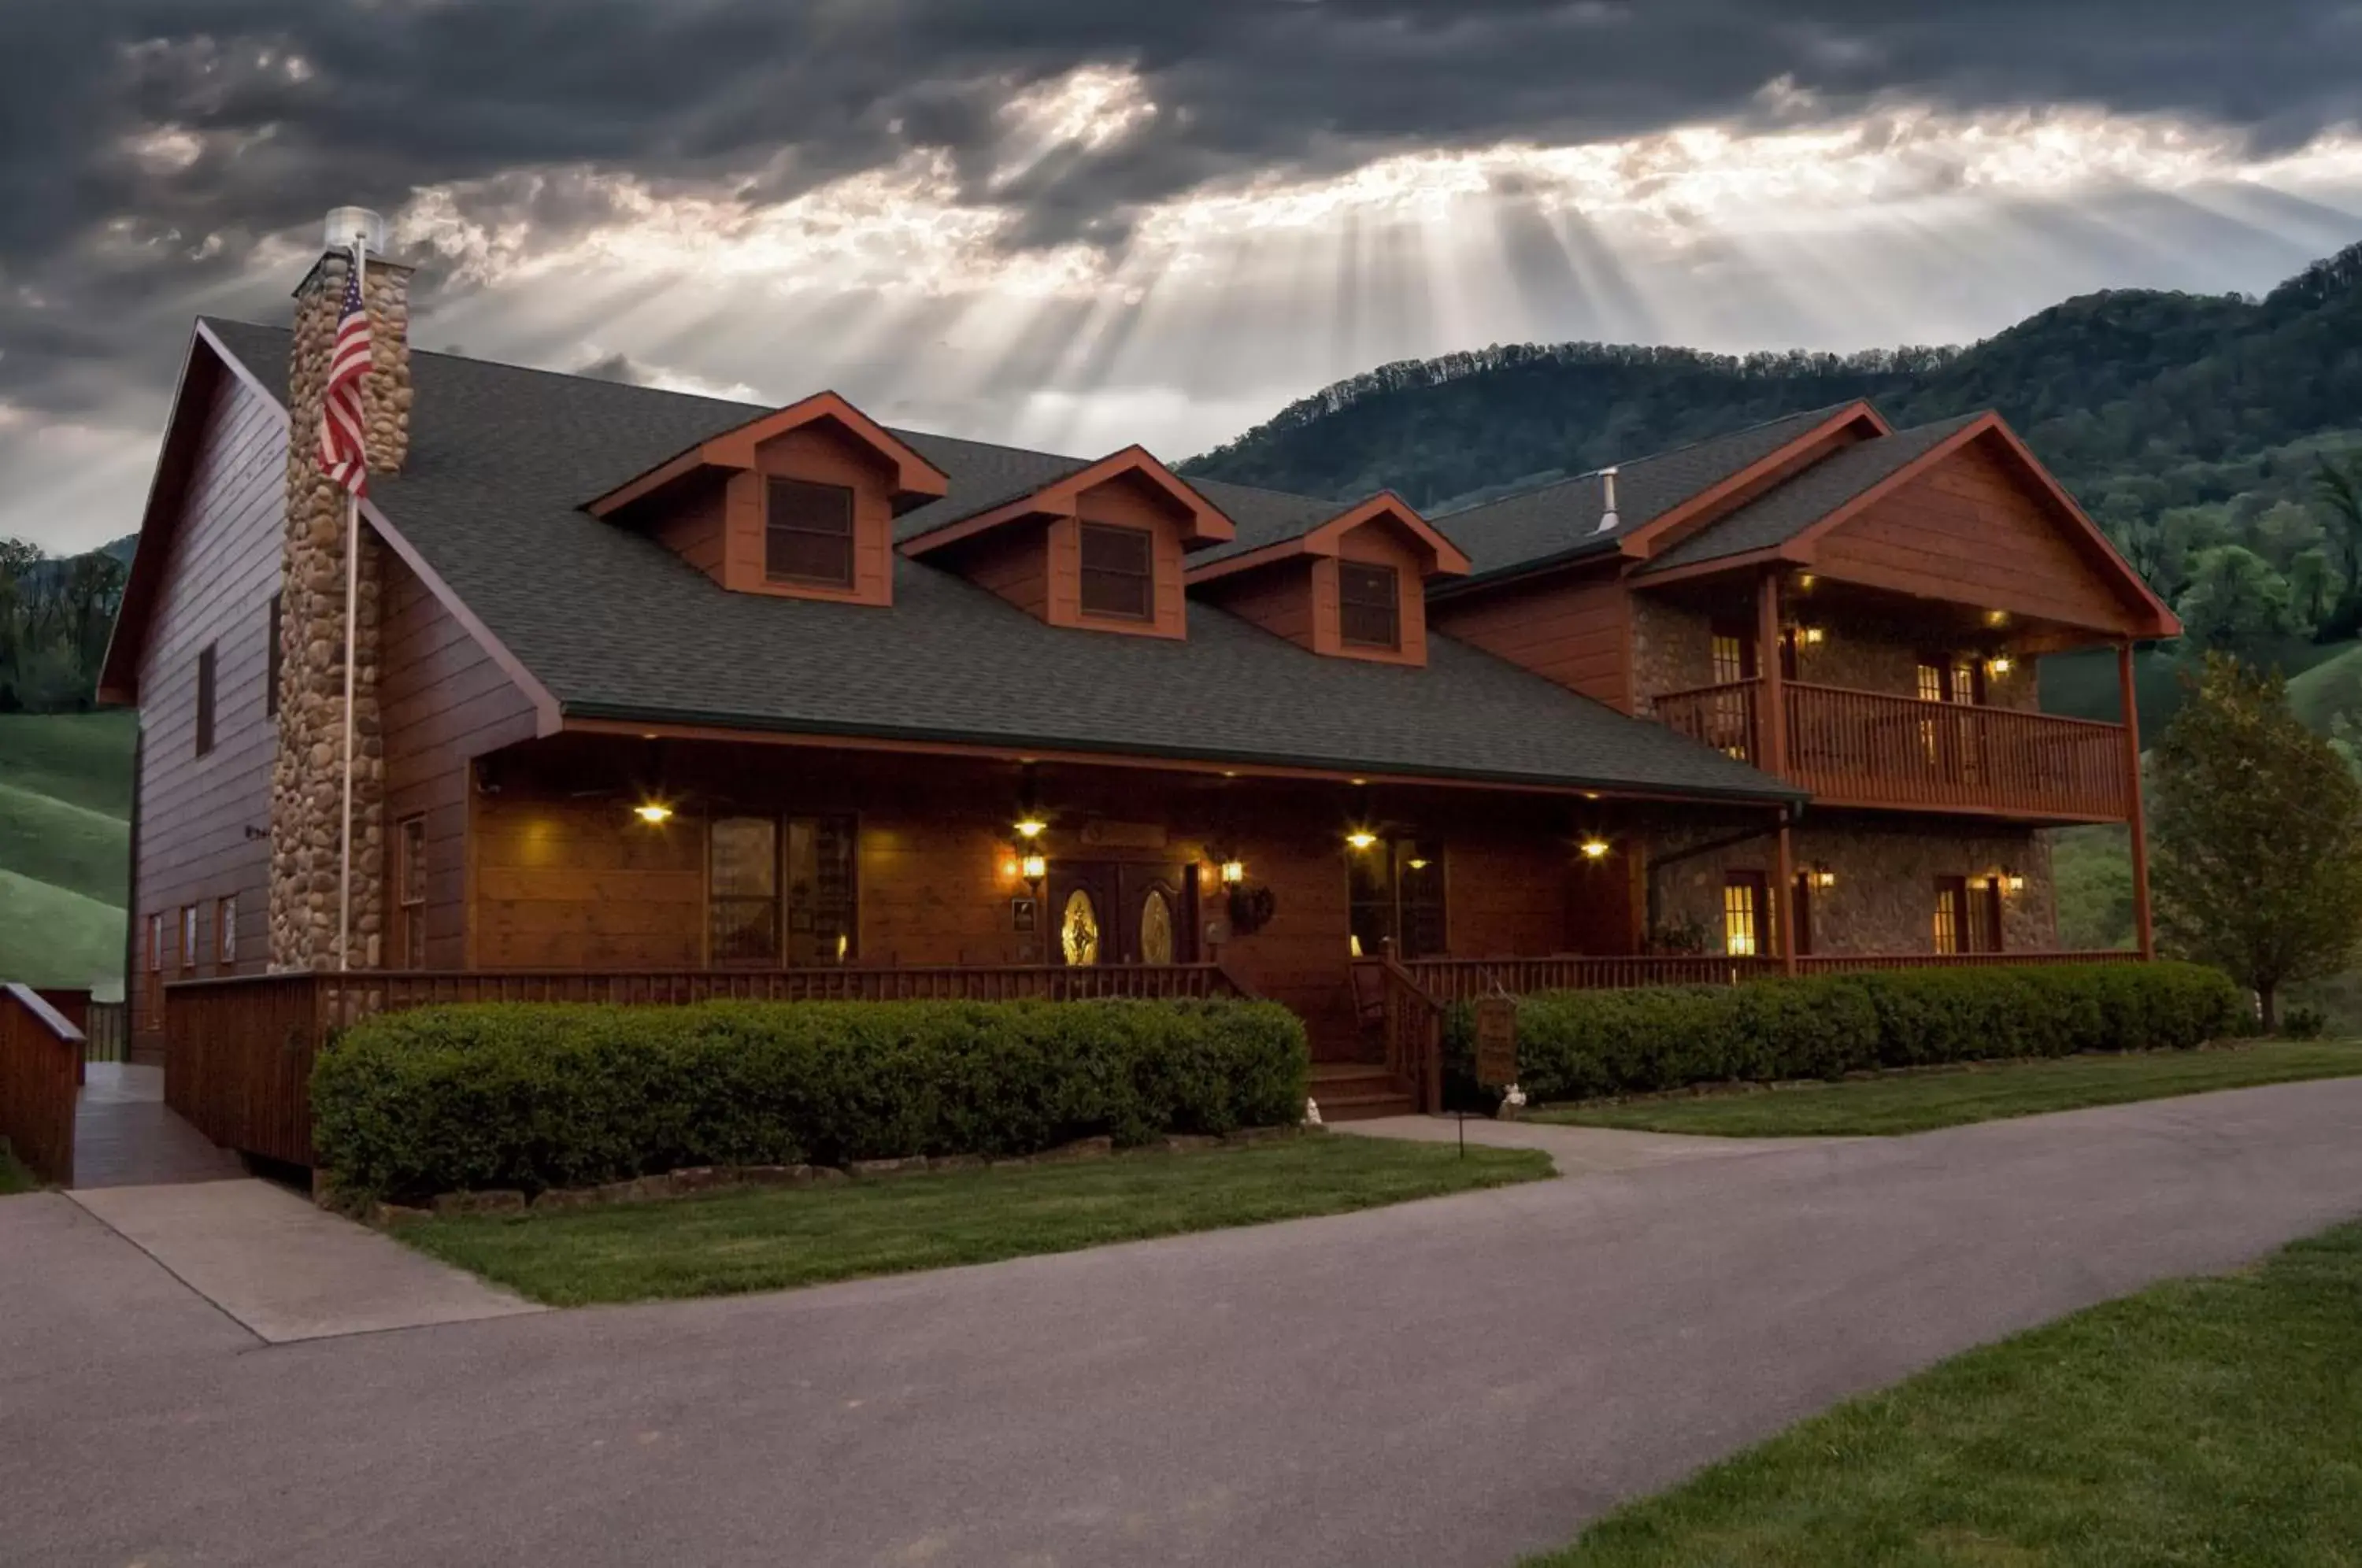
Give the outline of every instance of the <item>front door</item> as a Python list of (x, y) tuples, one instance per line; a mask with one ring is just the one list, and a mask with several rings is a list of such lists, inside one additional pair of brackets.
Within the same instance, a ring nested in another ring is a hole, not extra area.
[(1052, 862), (1048, 885), (1053, 952), (1056, 960), (1069, 965), (1187, 963), (1196, 961), (1198, 921), (1194, 866), (1063, 860)]

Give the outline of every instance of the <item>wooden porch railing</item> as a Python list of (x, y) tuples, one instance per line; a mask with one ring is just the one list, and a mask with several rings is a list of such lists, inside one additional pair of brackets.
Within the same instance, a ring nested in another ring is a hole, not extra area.
[(1442, 1031), (1444, 1001), (1423, 988), (1409, 967), (1388, 953), (1351, 961), (1362, 978), (1376, 991), (1383, 1008), (1382, 1031), (1385, 1066), (1397, 1083), (1410, 1091), (1415, 1113), (1439, 1113), (1442, 1107)]
[(1423, 958), (1409, 961), (1405, 967), (1421, 988), (1440, 1002), (1472, 1000), (1501, 989), (1514, 995), (1562, 989), (1630, 988), (1657, 986), (1726, 985), (1779, 973), (1782, 966), (1777, 957), (1702, 955), (1674, 955), (1507, 957), (1480, 959)]
[(82, 1032), (28, 987), (14, 984), (0, 985), (0, 1136), (6, 1136), (16, 1157), (42, 1181), (61, 1186), (72, 1181), (76, 1105), (84, 1043)]
[(1985, 952), (1948, 955), (1801, 955), (1796, 963), (1801, 973), (1811, 974), (1886, 971), (1925, 967), (1983, 967), (2142, 962), (2140, 952), (2131, 949), (2023, 952)]
[[(1783, 682), (1787, 778), (1827, 805), (2017, 812), (2031, 815), (2103, 821), (2128, 819), (2133, 804), (2122, 727), (2113, 723), (1797, 682)], [(1760, 681), (1749, 680), (1673, 693), (1654, 700), (1658, 718), (1678, 732), (1746, 761), (1762, 758)]]
[(833, 968), (751, 971), (520, 972), (315, 972), (192, 980), (166, 986), (166, 1100), (215, 1143), (292, 1165), (313, 1164), (307, 1085), (317, 1051), (329, 1033), (374, 1014), (427, 1006), (480, 1002), (547, 1002), (679, 1005), (712, 1000), (1063, 1000), (1115, 998), (1165, 999), (1251, 995), (1220, 964)]

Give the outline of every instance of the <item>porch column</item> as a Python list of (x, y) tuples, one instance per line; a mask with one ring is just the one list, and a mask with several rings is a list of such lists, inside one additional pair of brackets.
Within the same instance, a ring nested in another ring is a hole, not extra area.
[[(1760, 709), (1757, 728), (1762, 752), (1758, 765), (1775, 777), (1785, 778), (1787, 756), (1779, 571), (1775, 569), (1764, 572), (1758, 585), (1759, 688)], [(1784, 974), (1794, 975), (1797, 969), (1794, 936), (1794, 863), (1791, 811), (1783, 807), (1777, 834), (1776, 876), (1771, 893), (1772, 922)]]
[(2140, 767), (2140, 747), (2132, 643), (2128, 640), (2118, 645), (2120, 697), (2129, 796), (2128, 829), (2138, 951), (2144, 960), (2155, 959), (2155, 947)]
[(1794, 862), (1792, 839), (1792, 812), (1783, 806), (1777, 833), (1776, 883), (1772, 899), (1783, 973), (1793, 977), (1798, 970), (1794, 920)]

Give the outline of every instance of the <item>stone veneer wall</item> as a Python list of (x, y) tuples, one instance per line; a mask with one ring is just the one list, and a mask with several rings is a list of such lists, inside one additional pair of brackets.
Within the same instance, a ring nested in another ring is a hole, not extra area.
[[(344, 661), (345, 494), (318, 468), (320, 402), (349, 260), (339, 251), (326, 254), (297, 291), (289, 377), (290, 438), (286, 473), (278, 750), (272, 778), (270, 960), (272, 969), (336, 968), (339, 886)], [(376, 966), (382, 955), (386, 912), (383, 813), (384, 762), (377, 693), (377, 655), (383, 549), (364, 522), (356, 602), (354, 812), (349, 966)], [(370, 260), (364, 285), (375, 347), (363, 397), (370, 470), (396, 472), (407, 456), (412, 393), (407, 335), (410, 268)]]
[(1635, 709), (1644, 716), (1651, 712), (1651, 699), (1664, 693), (1712, 685), (1711, 616), (1645, 592), (1631, 595), (1631, 626)]
[[(1863, 813), (1813, 813), (1794, 833), (1794, 868), (1801, 872), (1824, 865), (1836, 875), (1835, 886), (1813, 889), (1811, 902), (1812, 949), (1818, 954), (1931, 954), (1937, 878), (1976, 877), (2000, 867), (2025, 878), (2025, 889), (2003, 897), (2003, 950), (2035, 952), (2057, 947), (2056, 905), (2048, 834), (2036, 828), (1968, 827), (1932, 819), (1874, 819)], [(1731, 870), (1760, 871), (1769, 884), (1776, 880), (1776, 840), (1768, 834), (1666, 867), (1654, 873), (1660, 922), (1672, 926), (1694, 919), (1718, 940), (1725, 875)], [(1721, 834), (1701, 830), (1661, 835), (1649, 848), (1654, 857)]]

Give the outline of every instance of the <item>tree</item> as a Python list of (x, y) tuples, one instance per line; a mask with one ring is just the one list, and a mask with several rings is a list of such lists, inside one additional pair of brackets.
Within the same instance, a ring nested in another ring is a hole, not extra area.
[(2338, 540), (2345, 570), (2345, 587), (2348, 596), (2362, 594), (2362, 458), (2353, 458), (2343, 468), (2324, 457), (2313, 480), (2316, 495), (2332, 519), (2331, 535)]
[(2277, 995), (2282, 985), (2334, 972), (2345, 966), (2362, 932), (2362, 788), (2329, 743), (2309, 732), (2288, 708), (2283, 680), (2209, 653), (2202, 670), (2185, 676), (2186, 700), (2157, 745), (2151, 777), (2154, 889), (2160, 936), (2171, 950), (2223, 968), (2257, 993), (2267, 1030), (2278, 1027)]
[(2192, 559), (2191, 580), (2174, 605), (2187, 634), (2201, 649), (2224, 651), (2251, 657), (2294, 629), (2288, 582), (2260, 556), (2239, 545), (2221, 545), (2202, 551)]

